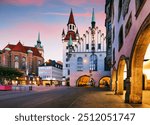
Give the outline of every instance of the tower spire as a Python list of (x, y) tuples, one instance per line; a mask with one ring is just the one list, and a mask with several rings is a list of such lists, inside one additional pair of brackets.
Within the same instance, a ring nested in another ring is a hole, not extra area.
[(95, 22), (96, 24), (95, 20), (95, 16), (94, 9), (93, 7), (92, 17), (92, 21), (91, 22), (92, 28), (95, 28)]
[(66, 25), (72, 24), (76, 25), (75, 24), (73, 13), (72, 9), (71, 8), (70, 16), (68, 22), (68, 24)]
[(40, 32), (38, 32), (38, 41), (40, 41)]
[(93, 7), (92, 18), (92, 22), (95, 22), (95, 16), (94, 9)]

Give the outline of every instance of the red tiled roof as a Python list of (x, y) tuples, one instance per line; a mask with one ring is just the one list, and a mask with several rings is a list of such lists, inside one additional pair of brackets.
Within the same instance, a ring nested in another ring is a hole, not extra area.
[(5, 48), (10, 48), (12, 52), (13, 51), (16, 51), (24, 53), (27, 53), (28, 49), (29, 50), (33, 51), (33, 55), (35, 56), (42, 57), (37, 48), (34, 47), (24, 46), (20, 43), (22, 42), (18, 42), (16, 45), (8, 44), (3, 50), (4, 52)]
[(4, 48), (10, 48), (10, 49), (14, 48), (15, 45), (9, 44)]
[(68, 31), (66, 36), (64, 40), (69, 40), (70, 38), (70, 34), (72, 38), (72, 40), (76, 40), (76, 35), (74, 31)]
[(16, 46), (15, 46), (10, 50), (15, 51), (21, 52), (20, 51), (24, 53), (26, 53), (27, 52), (24, 46), (19, 42), (18, 42)]
[(71, 9), (70, 16), (68, 22), (68, 24), (74, 24), (75, 26), (75, 23), (73, 13)]
[(25, 46), (27, 52), (27, 50), (32, 50), (33, 51), (33, 55), (41, 57), (41, 55), (38, 50), (37, 48), (33, 47)]

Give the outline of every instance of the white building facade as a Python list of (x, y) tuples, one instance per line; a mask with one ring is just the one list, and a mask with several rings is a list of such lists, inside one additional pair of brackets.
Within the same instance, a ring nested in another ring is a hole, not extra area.
[(94, 11), (93, 9), (92, 18), (91, 27), (88, 28), (81, 38), (80, 34), (79, 36), (78, 30), (75, 23), (72, 11), (72, 9), (70, 15), (69, 19), (68, 24), (67, 23), (68, 29), (67, 34), (65, 34), (64, 29), (62, 34), (63, 50), (63, 77), (66, 82), (67, 85), (74, 86), (79, 86), (79, 79), (83, 76), (88, 76), (89, 78), (89, 83), (92, 79), (94, 87), (95, 86), (99, 86), (99, 83), (100, 79), (106, 76), (110, 76), (110, 72), (105, 70), (105, 66), (106, 48), (104, 33), (96, 26)]
[(43, 64), (42, 66), (38, 67), (38, 72), (40, 77), (42, 78), (43, 84), (49, 83), (50, 85), (55, 84), (61, 84), (62, 82), (62, 65), (57, 63), (54, 61), (50, 60), (50, 61)]

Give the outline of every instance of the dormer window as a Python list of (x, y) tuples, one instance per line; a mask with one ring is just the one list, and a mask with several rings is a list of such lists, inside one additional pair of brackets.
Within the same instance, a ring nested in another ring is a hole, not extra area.
[(19, 57), (17, 56), (15, 56), (15, 61), (18, 61), (19, 59)]
[(42, 64), (41, 63), (40, 59), (39, 61), (38, 59), (38, 65)]
[(24, 58), (23, 56), (22, 61), (25, 62), (26, 60), (25, 56)]

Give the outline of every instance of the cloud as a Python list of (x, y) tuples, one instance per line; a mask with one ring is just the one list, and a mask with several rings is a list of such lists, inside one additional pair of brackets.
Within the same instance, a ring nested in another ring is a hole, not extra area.
[[(45, 58), (47, 59), (51, 58), (52, 59), (61, 60), (61, 56), (60, 56), (62, 53), (62, 49), (61, 51), (62, 45), (61, 36), (62, 30), (64, 26), (64, 24), (58, 23), (47, 23), (27, 22), (21, 22), (23, 23), (18, 23), (18, 24), (0, 31), (0, 44), (1, 42), (0, 50), (4, 48), (8, 43), (15, 44), (20, 40), (23, 43), (28, 46), (33, 46), (35, 45), (38, 38), (38, 32), (40, 32), (41, 36), (42, 45), (44, 45), (45, 54)], [(53, 53), (51, 52), (55, 52), (57, 50), (58, 53)]]
[(78, 6), (86, 4), (91, 4), (100, 5), (104, 5), (105, 4), (105, 0), (63, 0), (64, 3), (67, 4), (75, 6)]
[[(49, 15), (62, 16), (69, 16), (69, 13), (53, 12), (47, 12), (43, 13), (40, 13), (44, 15)], [(87, 13), (73, 13), (74, 17), (91, 17), (91, 13), (89, 12), (85, 12)], [(97, 12), (96, 15), (96, 17), (100, 18), (98, 17), (102, 18), (105, 18), (105, 13), (103, 12)]]
[[(46, 15), (50, 15), (61, 16), (65, 16), (69, 17), (70, 14), (68, 13), (54, 12), (46, 12), (41, 14)], [(89, 13), (74, 13), (73, 15), (77, 17), (88, 17), (92, 15)]]
[(40, 6), (44, 4), (45, 0), (0, 0), (0, 3), (14, 5), (18, 5), (25, 6), (29, 5)]
[(44, 12), (46, 13), (42, 13), (40, 14), (46, 15), (50, 15), (63, 16), (69, 16), (69, 14), (67, 13), (54, 12)]
[(80, 6), (78, 5), (86, 4), (88, 0), (63, 0), (64, 3), (67, 4), (75, 6)]

